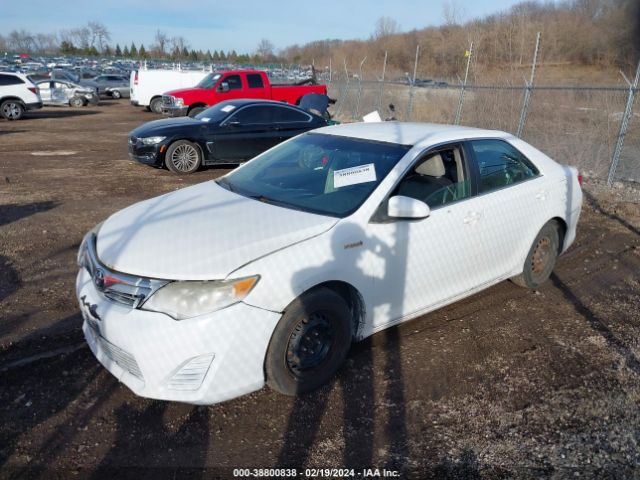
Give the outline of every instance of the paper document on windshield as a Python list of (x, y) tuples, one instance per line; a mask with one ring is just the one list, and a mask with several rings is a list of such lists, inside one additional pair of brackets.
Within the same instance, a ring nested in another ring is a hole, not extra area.
[(371, 182), (376, 180), (375, 164), (369, 164), (340, 170), (333, 171), (333, 182), (334, 188), (338, 188), (357, 184)]

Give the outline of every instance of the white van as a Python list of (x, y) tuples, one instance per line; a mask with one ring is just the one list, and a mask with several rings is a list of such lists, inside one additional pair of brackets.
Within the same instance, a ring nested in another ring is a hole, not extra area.
[(164, 70), (150, 70), (140, 69), (131, 71), (130, 82), (130, 88), (131, 90), (130, 101), (133, 105), (146, 107), (152, 111), (158, 113), (162, 113), (162, 94), (167, 91), (182, 88), (188, 88), (193, 87), (210, 72), (204, 71)]

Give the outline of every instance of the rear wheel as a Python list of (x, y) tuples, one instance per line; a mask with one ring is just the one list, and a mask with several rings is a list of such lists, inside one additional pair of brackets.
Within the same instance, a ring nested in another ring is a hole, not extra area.
[(336, 372), (343, 362), (349, 350), (352, 341), (351, 312), (345, 300), (335, 292), (326, 288), (319, 288), (296, 299), (286, 310), (275, 329), (269, 345), (265, 360), (265, 368), (268, 386), (286, 395), (294, 395), (312, 390), (327, 382)]
[(549, 278), (554, 268), (560, 249), (560, 238), (559, 227), (556, 221), (553, 220), (544, 225), (534, 241), (526, 258), (522, 274), (515, 277), (511, 278), (512, 282), (520, 286), (533, 289), (537, 288)]
[(194, 143), (184, 140), (179, 140), (170, 145), (166, 153), (165, 159), (165, 163), (168, 169), (173, 172), (179, 174), (189, 174), (195, 172), (201, 164), (202, 160), (200, 150)]
[(153, 99), (152, 99), (149, 106), (150, 110), (155, 113), (161, 114), (162, 112), (162, 99), (161, 97), (157, 97)]
[(190, 117), (194, 117), (198, 114), (202, 112), (207, 108), (204, 107), (194, 107), (189, 110), (188, 115)]
[(112, 98), (116, 99), (120, 99), (122, 96), (120, 92), (121, 91), (116, 90), (112, 90), (111, 92)]
[(19, 102), (14, 100), (5, 100), (0, 106), (0, 111), (3, 117), (8, 120), (12, 121), (21, 119), (23, 115), (25, 110), (23, 105)]

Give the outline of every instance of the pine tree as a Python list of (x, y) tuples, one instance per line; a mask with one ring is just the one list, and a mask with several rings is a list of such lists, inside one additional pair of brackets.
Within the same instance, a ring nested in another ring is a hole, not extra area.
[(103, 51), (103, 55), (109, 57), (113, 55), (113, 53), (109, 45), (108, 44), (104, 47)]
[(130, 53), (128, 47), (125, 45), (123, 52), (123, 57), (128, 58), (130, 57)]
[(130, 54), (132, 58), (137, 58), (138, 56), (138, 52), (134, 42), (132, 42), (130, 50)]
[(211, 52), (209, 48), (206, 53), (206, 60), (211, 61), (213, 60), (213, 57)]
[(118, 57), (122, 57), (122, 51), (119, 45), (120, 44), (116, 44), (115, 52), (115, 56)]
[(144, 58), (148, 57), (147, 56), (147, 53), (145, 48), (143, 44), (142, 43), (138, 51), (139, 57)]
[(72, 54), (76, 52), (76, 48), (73, 44), (72, 42), (66, 41), (62, 41), (60, 45), (60, 49), (61, 53), (66, 54)]

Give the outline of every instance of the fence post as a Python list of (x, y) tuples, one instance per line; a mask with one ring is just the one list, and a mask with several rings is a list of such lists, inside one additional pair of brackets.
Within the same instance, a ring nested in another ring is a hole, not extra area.
[(346, 101), (346, 97), (348, 93), (349, 87), (349, 76), (346, 61), (346, 57), (344, 60), (344, 66), (346, 78), (346, 82), (342, 96), (342, 98), (338, 100), (338, 109), (337, 109), (335, 117), (337, 118), (341, 112), (343, 103)]
[(332, 60), (330, 56), (329, 61), (329, 76), (327, 90), (329, 90), (331, 86), (332, 80)]
[(607, 183), (610, 188), (612, 186), (616, 170), (618, 166), (624, 143), (624, 140), (632, 114), (635, 97), (640, 79), (640, 61), (638, 65), (633, 83), (628, 80), (622, 71), (620, 72), (629, 86), (629, 90), (626, 107), (624, 111), (618, 136), (611, 163), (608, 174)]
[(455, 126), (460, 124), (463, 105), (464, 99), (465, 89), (467, 84), (468, 76), (471, 60), (473, 53), (473, 42), (471, 42), (469, 50), (464, 53), (468, 54), (467, 63), (465, 73), (464, 81), (461, 86), (459, 101), (454, 122)]
[(361, 62), (360, 61), (359, 70), (358, 87), (356, 104), (354, 110), (352, 117), (357, 120), (359, 113), (360, 105), (362, 90), (362, 67), (365, 62), (367, 57), (365, 56)]
[(527, 83), (525, 79), (525, 83), (526, 85), (524, 98), (523, 105), (516, 135), (517, 137), (521, 137), (524, 129), (529, 104), (534, 80), (540, 41), (541, 34), (542, 33), (538, 32), (536, 38), (536, 43), (533, 60), (530, 81)]
[(382, 111), (382, 104), (383, 98), (384, 84), (386, 71), (387, 59), (388, 52), (386, 50), (385, 53), (382, 74), (378, 103), (378, 112), (381, 113)]
[(419, 55), (420, 46), (417, 44), (416, 50), (415, 61), (414, 65), (413, 78), (411, 82), (410, 88), (409, 97), (407, 116), (407, 121), (410, 121), (412, 116), (413, 104), (414, 91), (417, 72), (417, 68)]

